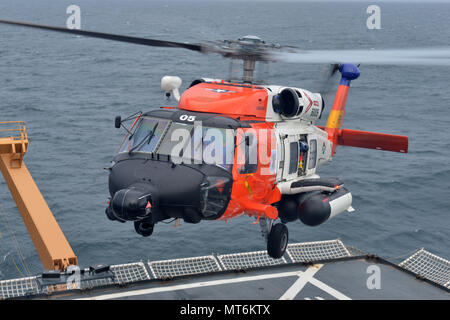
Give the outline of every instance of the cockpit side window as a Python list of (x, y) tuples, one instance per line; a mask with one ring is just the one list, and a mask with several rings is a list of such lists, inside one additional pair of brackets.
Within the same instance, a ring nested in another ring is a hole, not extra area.
[(211, 127), (195, 126), (187, 124), (172, 122), (157, 151), (157, 154), (165, 154), (178, 159), (177, 161), (187, 164), (210, 164), (219, 166), (228, 171), (231, 170), (234, 158), (234, 130), (230, 129), (216, 128)]
[(188, 124), (173, 122), (170, 125), (170, 127), (164, 137), (157, 152), (162, 155), (166, 155), (178, 157), (183, 157), (183, 150), (189, 139), (193, 130), (193, 125)]
[(244, 161), (243, 165), (239, 167), (238, 172), (241, 174), (245, 174), (256, 173), (258, 166), (258, 144), (256, 136), (253, 132), (247, 131), (244, 135), (239, 147), (240, 148), (239, 153), (244, 156)]
[[(217, 165), (230, 172), (234, 159), (234, 131), (231, 129), (223, 129), (219, 128), (203, 127), (201, 136), (202, 136), (201, 142), (202, 146), (201, 150), (202, 152), (202, 159), (204, 163)], [(195, 150), (193, 150), (194, 158), (196, 157), (196, 151), (198, 151), (199, 146), (192, 143)]]

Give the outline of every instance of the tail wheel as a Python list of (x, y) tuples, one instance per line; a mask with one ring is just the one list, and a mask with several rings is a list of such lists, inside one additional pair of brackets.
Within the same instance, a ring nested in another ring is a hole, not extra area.
[(269, 256), (276, 259), (281, 258), (284, 254), (287, 247), (288, 241), (288, 229), (285, 224), (281, 223), (273, 225), (269, 234), (268, 239), (267, 245), (267, 249)]
[(150, 236), (153, 232), (154, 224), (151, 223), (146, 221), (135, 221), (134, 224), (135, 231), (140, 235), (146, 237)]

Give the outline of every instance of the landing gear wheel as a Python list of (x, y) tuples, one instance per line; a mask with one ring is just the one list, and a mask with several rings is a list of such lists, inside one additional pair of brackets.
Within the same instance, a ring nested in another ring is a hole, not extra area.
[(151, 223), (146, 221), (135, 221), (134, 224), (135, 231), (140, 235), (146, 237), (152, 235), (153, 231), (154, 224)]
[(268, 237), (267, 247), (268, 255), (273, 258), (277, 259), (282, 257), (287, 247), (288, 241), (288, 229), (285, 224), (279, 223), (272, 226), (271, 230)]

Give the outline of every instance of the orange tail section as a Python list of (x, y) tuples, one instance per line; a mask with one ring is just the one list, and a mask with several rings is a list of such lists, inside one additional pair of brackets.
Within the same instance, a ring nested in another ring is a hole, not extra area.
[(408, 137), (406, 136), (388, 134), (347, 129), (343, 129), (338, 131), (337, 138), (337, 144), (339, 145), (355, 147), (381, 150), (397, 152), (404, 153), (408, 153)]
[(356, 147), (406, 153), (408, 152), (408, 137), (404, 136), (379, 133), (356, 130), (345, 129), (341, 129), (345, 113), (345, 106), (350, 86), (351, 80), (357, 79), (360, 73), (356, 65), (350, 64), (342, 64), (339, 69), (342, 75), (341, 81), (337, 91), (335, 99), (325, 128), (321, 127), (328, 133), (328, 138), (332, 144), (332, 154), (334, 156), (337, 145)]
[(328, 134), (329, 139), (332, 143), (332, 155), (334, 155), (338, 142), (338, 136), (339, 130), (342, 126), (343, 121), (345, 114), (345, 106), (349, 89), (349, 86), (344, 85), (340, 84), (338, 88), (335, 100), (329, 115), (325, 130)]
[(332, 143), (332, 155), (334, 155), (338, 142), (338, 136), (339, 130), (342, 126), (343, 121), (345, 114), (345, 106), (348, 94), (351, 81), (358, 78), (361, 73), (356, 65), (347, 63), (340, 66), (339, 71), (342, 75), (341, 79), (332, 108), (329, 115), (325, 130), (328, 134), (329, 139)]

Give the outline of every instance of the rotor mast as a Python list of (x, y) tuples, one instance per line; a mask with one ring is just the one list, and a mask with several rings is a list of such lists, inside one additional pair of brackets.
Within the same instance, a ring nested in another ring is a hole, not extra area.
[[(255, 81), (254, 77), (256, 62), (268, 62), (273, 60), (271, 56), (268, 52), (277, 48), (277, 45), (268, 45), (260, 38), (256, 36), (248, 35), (235, 40), (227, 40), (215, 45), (218, 47), (211, 51), (221, 54), (224, 58), (229, 58), (233, 60), (242, 60), (243, 62), (242, 78), (240, 80), (244, 83), (254, 83)], [(232, 78), (231, 74), (229, 78)]]
[(246, 83), (252, 83), (254, 78), (254, 73), (256, 61), (255, 60), (245, 59), (243, 65), (243, 82)]

